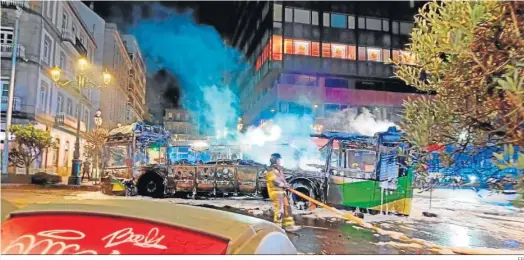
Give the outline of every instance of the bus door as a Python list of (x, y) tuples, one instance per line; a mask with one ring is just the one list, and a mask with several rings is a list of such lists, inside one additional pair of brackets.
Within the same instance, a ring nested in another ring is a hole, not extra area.
[(354, 149), (350, 148), (344, 150), (343, 157), (344, 164), (343, 175), (343, 205), (350, 207), (366, 208), (370, 207), (373, 196), (373, 192), (375, 187), (375, 174), (376, 152), (372, 150), (360, 149)]
[(377, 174), (377, 183), (374, 194), (372, 209), (388, 212), (402, 214), (409, 214), (409, 207), (406, 207), (406, 197), (409, 195), (411, 184), (408, 185), (408, 179), (407, 168), (401, 165), (400, 158), (395, 147), (389, 147), (381, 145), (379, 159)]

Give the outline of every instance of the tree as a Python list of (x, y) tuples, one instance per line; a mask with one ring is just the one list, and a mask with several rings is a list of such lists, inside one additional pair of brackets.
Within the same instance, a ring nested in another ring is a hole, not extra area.
[[(406, 133), (406, 138), (413, 146), (416, 154), (420, 155), (420, 163), (427, 163), (432, 154), (424, 148), (434, 145), (453, 147), (440, 154), (447, 165), (453, 164), (454, 154), (467, 152), (472, 154), (481, 150), (470, 147), (499, 147), (506, 145), (524, 147), (524, 43), (521, 29), (524, 22), (524, 3), (516, 1), (436, 1), (425, 4), (415, 17), (415, 26), (411, 34), (411, 42), (407, 47), (407, 55), (411, 54), (417, 58), (415, 64), (405, 64), (402, 60), (393, 62), (396, 69), (395, 75), (410, 85), (433, 96), (407, 100), (404, 104), (404, 117), (401, 126)], [(519, 158), (524, 156), (521, 152)]]
[(102, 149), (106, 142), (108, 134), (108, 130), (101, 128), (97, 128), (85, 134), (86, 143), (84, 146), (84, 154), (85, 158), (95, 159), (94, 166), (98, 170), (99, 164), (99, 159), (102, 155)]
[(51, 136), (49, 132), (36, 128), (31, 124), (27, 125), (14, 125), (10, 127), (10, 132), (15, 135), (15, 145), (9, 153), (9, 161), (17, 167), (26, 167), (26, 174), (30, 174), (30, 167), (35, 160), (40, 157), (41, 153), (48, 148), (54, 147)]

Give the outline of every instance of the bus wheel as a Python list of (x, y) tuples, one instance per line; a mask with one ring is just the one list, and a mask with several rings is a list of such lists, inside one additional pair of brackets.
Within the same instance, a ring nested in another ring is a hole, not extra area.
[(141, 177), (138, 182), (137, 186), (138, 194), (142, 196), (144, 196), (156, 198), (162, 198), (164, 195), (164, 186), (162, 177), (155, 173), (150, 172)]
[[(303, 193), (303, 194), (312, 198), (317, 199), (314, 197), (316, 197), (313, 191), (313, 187), (308, 183), (303, 181), (299, 181), (291, 183), (292, 188), (297, 191)], [(304, 210), (308, 209), (311, 205), (311, 202), (308, 201), (294, 194), (291, 194), (292, 204), (293, 202), (294, 207), (300, 210)]]

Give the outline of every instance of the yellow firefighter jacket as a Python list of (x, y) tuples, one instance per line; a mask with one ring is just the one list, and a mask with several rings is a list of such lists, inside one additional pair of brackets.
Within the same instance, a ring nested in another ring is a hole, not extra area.
[(284, 187), (288, 184), (287, 183), (284, 176), (283, 171), (276, 166), (270, 166), (266, 174), (266, 180), (267, 184), (268, 192), (270, 196), (274, 193), (285, 193)]

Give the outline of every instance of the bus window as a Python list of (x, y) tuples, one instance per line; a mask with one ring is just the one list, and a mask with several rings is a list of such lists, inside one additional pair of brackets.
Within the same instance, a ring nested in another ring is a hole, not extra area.
[(375, 151), (350, 149), (346, 149), (346, 162), (347, 168), (357, 170), (368, 172), (374, 172), (375, 168), (376, 159), (376, 155)]

